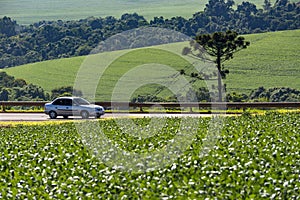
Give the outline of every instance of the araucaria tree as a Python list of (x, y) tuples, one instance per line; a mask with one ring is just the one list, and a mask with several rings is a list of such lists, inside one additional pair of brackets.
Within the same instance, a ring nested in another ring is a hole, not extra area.
[(229, 30), (225, 32), (218, 32), (211, 34), (205, 34), (196, 36), (195, 40), (190, 42), (190, 47), (186, 47), (182, 50), (184, 55), (190, 54), (198, 58), (206, 60), (213, 61), (216, 65), (218, 72), (218, 101), (221, 102), (222, 100), (222, 93), (223, 89), (222, 82), (222, 78), (225, 78), (227, 73), (229, 73), (229, 71), (225, 69), (222, 63), (233, 58), (233, 54), (242, 49), (248, 48), (246, 47), (250, 45), (251, 42), (245, 41), (244, 37), (238, 36), (237, 32)]

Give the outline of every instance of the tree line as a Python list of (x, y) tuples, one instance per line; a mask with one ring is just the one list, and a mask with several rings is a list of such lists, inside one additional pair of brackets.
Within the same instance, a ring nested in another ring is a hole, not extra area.
[[(225, 102), (300, 102), (300, 90), (295, 89), (287, 87), (280, 87), (268, 88), (260, 87), (253, 90), (248, 94), (243, 94), (235, 92), (227, 93), (225, 97)], [(201, 87), (197, 89), (191, 89), (185, 94), (177, 96), (172, 96), (164, 98), (151, 94), (131, 98), (131, 102), (176, 102), (180, 100), (188, 102), (215, 102), (218, 98), (218, 93), (209, 91), (206, 87)]]
[(57, 97), (62, 96), (71, 96), (73, 95), (78, 96), (82, 96), (82, 92), (78, 90), (73, 90), (73, 87), (69, 86), (65, 86), (57, 88), (51, 90), (51, 93), (46, 92), (42, 87), (35, 85), (31, 83), (28, 84), (24, 79), (16, 78), (7, 74), (6, 72), (0, 72), (0, 101), (33, 101), (31, 100), (39, 101), (48, 101), (52, 100)]
[[(125, 13), (118, 19), (112, 16), (104, 17), (91, 17), (81, 20), (61, 21), (42, 21), (26, 26), (17, 24), (17, 22), (8, 17), (3, 17), (0, 21), (0, 68), (16, 66), (23, 64), (47, 60), (76, 56), (87, 55), (101, 42), (116, 34), (124, 31), (146, 26), (166, 28), (180, 32), (188, 36), (193, 37), (197, 35), (232, 30), (240, 34), (295, 29), (300, 29), (300, 3), (293, 3), (286, 0), (277, 0), (272, 6), (269, 0), (265, 0), (262, 8), (258, 8), (255, 4), (248, 2), (244, 2), (234, 7), (235, 3), (233, 0), (209, 0), (203, 11), (198, 12), (188, 19), (179, 16), (168, 19), (161, 17), (155, 17), (148, 22), (144, 17), (135, 13), (131, 14)], [(143, 38), (139, 41), (156, 40), (155, 35), (150, 38)], [(135, 38), (128, 38), (130, 39), (134, 42)], [(121, 40), (123, 38), (115, 38)], [(167, 37), (162, 39), (168, 39)], [(134, 35), (129, 36), (134, 37)]]
[(23, 79), (16, 79), (12, 76), (9, 75), (5, 72), (0, 72), (0, 101), (10, 101), (8, 100), (15, 101), (19, 101), (40, 100), (47, 100), (50, 98), (49, 94), (45, 93), (44, 89), (39, 86), (33, 84), (29, 84)]
[[(69, 86), (65, 86), (51, 90), (51, 93), (44, 91), (44, 89), (39, 86), (33, 84), (29, 84), (23, 79), (19, 79), (9, 75), (5, 72), (0, 72), (0, 101), (30, 101), (34, 100), (39, 101), (48, 101), (52, 100), (57, 97), (62, 96), (82, 96), (82, 92), (79, 90), (73, 90), (73, 87)], [(226, 101), (231, 102), (263, 101), (266, 102), (296, 102), (300, 100), (300, 91), (295, 89), (282, 87), (280, 88), (271, 88), (267, 89), (263, 87), (259, 87), (251, 92), (249, 95), (243, 94), (239, 94), (234, 92), (226, 95)], [(190, 102), (211, 102), (213, 98), (217, 97), (218, 94), (211, 93), (206, 87), (202, 87), (197, 89), (192, 89), (188, 92), (179, 97), (187, 100)], [(143, 96), (134, 97), (130, 100), (133, 102), (174, 102), (178, 101), (176, 96), (165, 97), (167, 98), (160, 97), (150, 94)]]

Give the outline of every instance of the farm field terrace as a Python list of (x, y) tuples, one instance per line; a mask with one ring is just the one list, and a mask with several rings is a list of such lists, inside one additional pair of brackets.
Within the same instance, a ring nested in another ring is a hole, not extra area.
[[(240, 117), (223, 117), (223, 127), (220, 134), (213, 134), (216, 140), (210, 151), (203, 151), (206, 141), (207, 132), (211, 118), (187, 118), (188, 123), (184, 123), (180, 128), (183, 118), (155, 118), (108, 120), (102, 120), (60, 124), (7, 126), (0, 128), (0, 198), (8, 199), (41, 198), (48, 199), (52, 198), (91, 199), (99, 198), (104, 199), (194, 199), (216, 198), (221, 199), (297, 199), (300, 192), (300, 134), (300, 113), (294, 113), (282, 114), (271, 112), (264, 115), (257, 115), (253, 116), (244, 114)], [(104, 153), (108, 156), (98, 160), (97, 155), (86, 142), (87, 137), (78, 132), (78, 127), (76, 123), (85, 123), (89, 128), (89, 135), (100, 135), (100, 130), (92, 127), (99, 126), (104, 134), (108, 138), (117, 146), (127, 152), (144, 153), (151, 152), (165, 148), (168, 143), (172, 143), (177, 134), (194, 131), (195, 135), (190, 143), (174, 162), (160, 168), (143, 172), (134, 171), (130, 172), (121, 168), (112, 167), (102, 160), (109, 158), (109, 151)], [(133, 121), (138, 130), (144, 130), (143, 134), (149, 134), (149, 137), (136, 137), (132, 134), (133, 130), (128, 128)], [(163, 125), (159, 130), (157, 126), (151, 126), (152, 119)]]

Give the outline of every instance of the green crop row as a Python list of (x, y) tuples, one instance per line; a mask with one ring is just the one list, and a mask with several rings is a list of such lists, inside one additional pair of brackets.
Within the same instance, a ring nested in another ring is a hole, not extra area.
[[(272, 112), (264, 115), (253, 116), (244, 114), (240, 117), (208, 118), (149, 118), (137, 119), (93, 120), (82, 122), (71, 122), (60, 124), (3, 126), (0, 130), (0, 198), (9, 199), (116, 199), (263, 199), (296, 199), (300, 193), (300, 124), (300, 115), (296, 113), (281, 114)], [(135, 164), (136, 155), (144, 155), (153, 162)], [(154, 156), (159, 151), (164, 152), (163, 156), (156, 159), (165, 158), (160, 162), (155, 162)], [(166, 160), (173, 155), (174, 160)], [(135, 155), (130, 160), (129, 154)]]

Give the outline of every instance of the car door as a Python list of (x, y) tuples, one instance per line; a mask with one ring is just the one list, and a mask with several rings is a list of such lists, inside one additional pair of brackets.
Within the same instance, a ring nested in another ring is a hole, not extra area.
[(53, 104), (54, 110), (56, 111), (57, 115), (63, 115), (64, 113), (64, 99), (58, 99), (54, 101)]
[(58, 99), (53, 103), (55, 109), (57, 113), (57, 115), (72, 115), (72, 103), (71, 99), (67, 99), (62, 98)]
[(75, 99), (73, 99), (72, 102), (72, 114), (76, 116), (76, 115), (80, 115), (81, 111), (81, 109), (80, 102), (79, 102)]
[(68, 115), (69, 116), (73, 115), (72, 108), (72, 100), (70, 99), (64, 99), (64, 111), (63, 109), (64, 115)]

